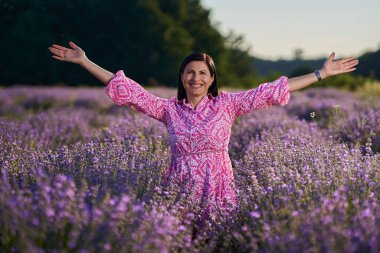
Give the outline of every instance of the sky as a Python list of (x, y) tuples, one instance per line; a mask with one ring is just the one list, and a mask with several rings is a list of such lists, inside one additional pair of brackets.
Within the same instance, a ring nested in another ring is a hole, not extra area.
[(224, 34), (231, 30), (236, 34), (243, 35), (247, 46), (251, 47), (250, 54), (257, 57), (275, 60), (280, 58), (285, 59), (293, 58), (295, 48), (302, 48), (304, 58), (328, 57), (330, 53), (335, 52), (337, 58), (352, 56), (358, 57), (365, 52), (380, 49), (380, 0), (320, 0), (316, 1), (302, 0), (202, 0), (202, 5), (211, 11), (211, 21), (218, 26), (220, 31)]

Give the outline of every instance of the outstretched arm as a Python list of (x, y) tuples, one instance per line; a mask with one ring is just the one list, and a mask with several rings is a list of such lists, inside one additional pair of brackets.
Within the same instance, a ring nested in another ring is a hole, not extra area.
[(71, 48), (67, 48), (59, 45), (54, 44), (48, 48), (51, 53), (53, 53), (53, 58), (62, 61), (78, 64), (87, 70), (99, 80), (106, 85), (107, 85), (114, 75), (113, 73), (106, 70), (89, 60), (86, 56), (84, 51), (73, 42), (68, 42)]
[[(355, 58), (351, 57), (336, 61), (333, 61), (336, 53), (332, 53), (329, 57), (324, 64), (322, 69), (320, 71), (320, 76), (322, 80), (330, 76), (336, 75), (353, 71), (357, 68), (353, 68), (360, 62)], [(318, 81), (317, 75), (314, 72), (309, 74), (305, 75), (288, 79), (289, 91), (295, 91), (306, 87)]]

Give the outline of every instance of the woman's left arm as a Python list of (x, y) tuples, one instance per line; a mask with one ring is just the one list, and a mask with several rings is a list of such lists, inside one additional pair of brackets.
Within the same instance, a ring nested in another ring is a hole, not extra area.
[[(336, 53), (332, 53), (326, 61), (323, 66), (321, 70), (319, 71), (320, 79), (324, 79), (330, 76), (336, 75), (353, 71), (357, 68), (353, 68), (358, 64), (359, 61), (352, 57), (347, 58), (336, 61), (333, 61)], [(299, 90), (308, 86), (318, 81), (319, 81), (317, 70), (316, 72), (301, 76), (298, 77), (288, 78), (289, 92)]]

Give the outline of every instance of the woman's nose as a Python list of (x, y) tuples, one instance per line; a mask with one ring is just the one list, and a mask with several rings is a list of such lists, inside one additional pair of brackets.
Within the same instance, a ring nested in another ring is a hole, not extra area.
[(198, 81), (196, 80), (200, 79), (200, 75), (195, 73), (196, 74), (194, 74), (192, 79), (195, 81)]

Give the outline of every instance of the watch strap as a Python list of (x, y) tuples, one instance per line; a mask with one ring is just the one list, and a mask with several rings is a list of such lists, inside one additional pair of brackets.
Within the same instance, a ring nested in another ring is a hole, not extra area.
[(320, 71), (318, 70), (317, 69), (314, 73), (316, 76), (318, 80), (318, 82), (322, 80)]

